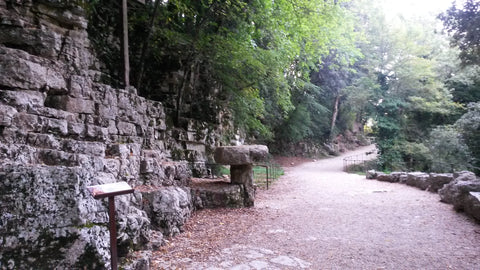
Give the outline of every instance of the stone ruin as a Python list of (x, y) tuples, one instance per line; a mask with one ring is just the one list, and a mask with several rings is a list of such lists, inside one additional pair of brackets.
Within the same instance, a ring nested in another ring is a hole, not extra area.
[(218, 165), (225, 165), (230, 167), (230, 174), (229, 178), (205, 179), (193, 179), (191, 187), (194, 195), (193, 202), (196, 208), (236, 207), (250, 207), (254, 205), (255, 193), (256, 188), (253, 181), (253, 168), (254, 164), (262, 163), (267, 160), (268, 152), (268, 148), (263, 145), (243, 145), (239, 146), (230, 146), (218, 147), (215, 149), (214, 158)]
[[(202, 173), (210, 151), (220, 144), (220, 135), (228, 129), (228, 121), (220, 112), (214, 124), (190, 118), (179, 118), (179, 127), (168, 124), (168, 116), (164, 104), (137, 96), (135, 88), (117, 89), (103, 83), (99, 63), (90, 44), (87, 29), (88, 22), (81, 1), (0, 1), (0, 265), (0, 269), (97, 269), (109, 268), (110, 261), (107, 204), (107, 200), (95, 200), (87, 191), (86, 186), (125, 181), (137, 190), (133, 194), (116, 197), (119, 255), (125, 257), (133, 250), (145, 250), (143, 259), (120, 263), (123, 269), (149, 269), (148, 249), (162, 244), (162, 237), (172, 236), (180, 232), (185, 221), (200, 202), (194, 199), (203, 197), (192, 190), (189, 184), (193, 172)], [(242, 185), (230, 185), (247, 193), (246, 205), (254, 204), (250, 178), (237, 178), (237, 172), (244, 176), (244, 171), (234, 166), (251, 166), (246, 164), (234, 164), (233, 175)], [(237, 191), (237, 201), (246, 201)]]
[(268, 148), (263, 145), (249, 145), (247, 146), (229, 146), (216, 148), (214, 156), (216, 162), (220, 164), (230, 165), (231, 184), (240, 184), (244, 193), (244, 206), (254, 206), (255, 191), (253, 183), (253, 164), (265, 161), (268, 154)]
[(480, 179), (473, 173), (468, 171), (464, 171), (452, 173), (446, 173), (438, 174), (434, 173), (412, 172), (394, 172), (387, 174), (371, 170), (367, 172), (366, 179), (376, 179), (380, 181), (395, 183), (401, 183), (439, 194), (441, 202), (452, 204), (455, 210), (464, 212), (478, 221), (480, 221)]

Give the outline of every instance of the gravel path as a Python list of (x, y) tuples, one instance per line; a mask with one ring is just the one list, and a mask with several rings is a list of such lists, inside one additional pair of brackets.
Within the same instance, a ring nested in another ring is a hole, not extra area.
[[(254, 208), (209, 210), (197, 212), (185, 227), (186, 231), (172, 240), (169, 245), (154, 253), (153, 266), (157, 269), (480, 269), (480, 226), (464, 215), (454, 211), (451, 206), (440, 202), (438, 195), (399, 184), (367, 180), (362, 176), (342, 172), (342, 156), (309, 163), (287, 169), (286, 174), (268, 190), (261, 190), (257, 196)], [(369, 151), (368, 146), (346, 154), (353, 155)]]

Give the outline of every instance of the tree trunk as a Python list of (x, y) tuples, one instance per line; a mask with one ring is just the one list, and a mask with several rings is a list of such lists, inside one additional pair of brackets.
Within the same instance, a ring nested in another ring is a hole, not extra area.
[(334, 105), (333, 112), (330, 129), (330, 140), (333, 141), (334, 137), (334, 131), (337, 118), (338, 115), (339, 103), (341, 96), (342, 95), (338, 94), (337, 95), (335, 99)]
[(142, 82), (145, 64), (145, 59), (147, 55), (148, 51), (148, 46), (150, 38), (152, 32), (154, 27), (155, 19), (157, 17), (158, 9), (159, 5), (161, 1), (155, 1), (154, 9), (151, 19), (150, 17), (149, 27), (148, 31), (147, 36), (142, 45), (142, 49), (141, 56), (139, 62), (139, 69), (137, 77), (136, 84), (137, 89), (140, 89)]
[(128, 88), (130, 85), (129, 76), (130, 72), (129, 53), (128, 31), (128, 21), (127, 4), (127, 0), (122, 0), (122, 12), (123, 34), (123, 47), (124, 69), (124, 80), (125, 88)]

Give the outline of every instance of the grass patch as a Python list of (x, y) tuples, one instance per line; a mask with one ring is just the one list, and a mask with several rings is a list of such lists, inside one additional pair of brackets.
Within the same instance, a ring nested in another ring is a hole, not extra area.
[[(267, 185), (267, 168), (263, 166), (255, 166), (253, 169), (254, 179), (254, 183), (258, 186), (262, 187)], [(269, 184), (270, 184), (276, 180), (282, 175), (284, 174), (284, 170), (279, 166), (275, 164), (271, 164), (273, 165), (268, 166), (268, 178)]]

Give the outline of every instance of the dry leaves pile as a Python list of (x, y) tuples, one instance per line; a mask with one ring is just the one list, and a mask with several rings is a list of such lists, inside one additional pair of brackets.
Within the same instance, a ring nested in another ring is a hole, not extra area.
[(242, 209), (207, 209), (195, 212), (183, 227), (185, 231), (171, 239), (167, 239), (167, 244), (154, 251), (152, 255), (152, 269), (162, 269), (168, 267), (168, 269), (184, 269), (187, 263), (191, 261), (206, 261), (209, 257), (218, 255), (222, 249), (235, 243), (231, 239), (240, 239), (242, 235), (248, 234), (260, 216), (257, 210), (253, 208), (244, 208)]

